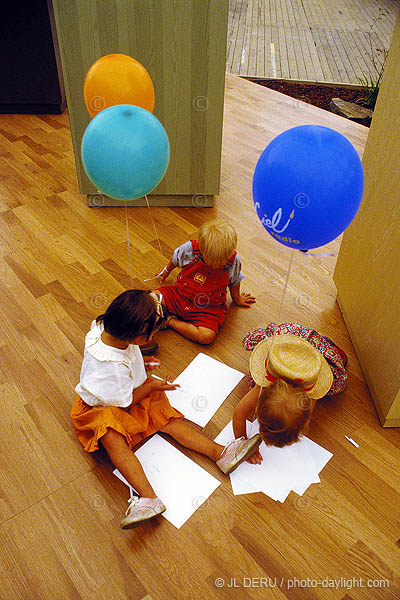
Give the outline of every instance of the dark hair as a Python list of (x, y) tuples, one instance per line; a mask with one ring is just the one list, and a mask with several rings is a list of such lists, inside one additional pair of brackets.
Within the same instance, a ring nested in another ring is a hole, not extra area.
[(301, 388), (291, 383), (278, 379), (269, 386), (262, 389), (257, 406), (257, 418), (260, 424), (260, 434), (266, 445), (273, 445), (277, 447), (283, 447), (298, 441), (299, 437), (303, 432), (310, 418), (312, 405), (312, 401), (304, 392)]
[(145, 334), (147, 341), (151, 334), (156, 328), (159, 323), (159, 317), (156, 309), (156, 305), (148, 290), (136, 290), (132, 289), (124, 292), (114, 299), (104, 314), (100, 315), (96, 318), (96, 323), (103, 323), (105, 331), (114, 337), (122, 341), (128, 341)]

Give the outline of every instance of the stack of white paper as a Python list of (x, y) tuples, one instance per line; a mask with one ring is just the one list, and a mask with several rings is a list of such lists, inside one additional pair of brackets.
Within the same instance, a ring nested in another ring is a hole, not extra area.
[[(292, 490), (301, 496), (311, 484), (320, 482), (318, 474), (333, 455), (304, 435), (299, 442), (283, 448), (279, 448), (272, 446), (267, 446), (262, 442), (259, 449), (264, 461), (259, 465), (254, 465), (244, 461), (230, 476), (233, 491), (235, 495), (260, 491), (277, 501), (283, 502)], [(231, 421), (215, 439), (216, 442), (225, 445), (234, 438), (232, 425)], [(247, 434), (249, 438), (258, 432), (259, 428), (258, 421), (247, 423)]]
[(173, 382), (180, 385), (181, 389), (166, 392), (171, 405), (183, 413), (186, 418), (203, 427), (206, 425), (227, 397), (242, 378), (244, 374), (200, 352), (183, 372)]
[[(162, 515), (179, 529), (193, 513), (204, 503), (220, 484), (219, 481), (160, 436), (156, 434), (143, 445), (135, 454), (139, 460), (155, 492), (168, 509)], [(130, 488), (133, 495), (137, 494), (116, 468), (113, 473)]]

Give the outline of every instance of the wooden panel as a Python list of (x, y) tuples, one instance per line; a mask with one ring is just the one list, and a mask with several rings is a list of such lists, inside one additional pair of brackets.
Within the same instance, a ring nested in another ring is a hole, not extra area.
[(109, 53), (123, 53), (132, 56), (147, 68), (155, 86), (156, 98), (154, 113), (164, 125), (170, 139), (171, 151), (170, 166), (164, 179), (153, 194), (195, 195), (200, 194), (213, 195), (219, 193), (223, 100), (226, 45), (226, 27), (228, 0), (137, 0), (130, 2), (123, 0), (80, 1), (70, 0), (67, 11), (62, 0), (53, 0), (64, 73), (78, 179), (81, 193), (92, 193), (96, 191), (83, 170), (80, 155), (81, 138), (90, 120), (83, 100), (83, 84), (86, 73), (95, 60)]
[(400, 303), (400, 272), (398, 264), (398, 255), (400, 251), (400, 216), (399, 201), (400, 175), (398, 158), (400, 154), (400, 120), (394, 116), (400, 101), (400, 20), (399, 16), (379, 96), (366, 146), (363, 160), (365, 172), (365, 192), (361, 207), (354, 221), (345, 233), (334, 277), (340, 300), (340, 304), (383, 425), (400, 425)]

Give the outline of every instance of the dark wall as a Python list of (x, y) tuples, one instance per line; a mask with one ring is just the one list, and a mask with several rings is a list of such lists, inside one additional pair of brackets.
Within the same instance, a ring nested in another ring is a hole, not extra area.
[(65, 96), (58, 50), (58, 45), (54, 27), (52, 28), (53, 17), (51, 4), (44, 0), (16, 0), (7, 4), (7, 9), (3, 9), (0, 21), (0, 113), (61, 113), (65, 107)]

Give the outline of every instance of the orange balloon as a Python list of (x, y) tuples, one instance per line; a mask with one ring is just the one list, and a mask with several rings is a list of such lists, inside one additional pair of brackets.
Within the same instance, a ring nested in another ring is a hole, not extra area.
[(152, 112), (154, 107), (155, 96), (153, 83), (146, 69), (137, 61), (129, 56), (121, 54), (111, 54), (98, 59), (90, 68), (86, 76), (84, 84), (84, 100), (91, 118), (107, 107), (122, 104), (133, 104)]

